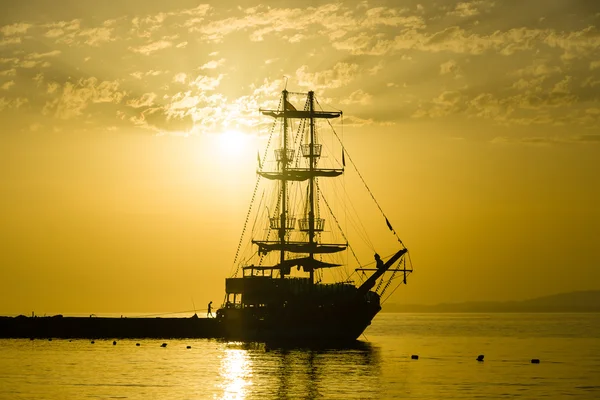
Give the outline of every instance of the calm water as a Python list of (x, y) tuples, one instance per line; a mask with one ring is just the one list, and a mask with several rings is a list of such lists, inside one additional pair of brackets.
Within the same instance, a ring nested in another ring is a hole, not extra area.
[[(226, 343), (212, 340), (121, 340), (113, 347), (112, 341), (64, 340), (0, 340), (0, 398), (5, 399), (208, 399), (301, 398), (356, 399), (402, 398), (413, 399), (489, 399), (493, 398), (552, 399), (600, 399), (600, 314), (380, 314), (366, 333), (367, 341), (352, 349), (321, 350), (269, 348), (259, 344)], [(480, 363), (475, 360), (478, 354), (485, 354), (485, 361)], [(540, 364), (530, 364), (531, 358), (540, 358)], [(412, 353), (419, 355), (419, 360), (411, 360)], [(159, 346), (164, 342), (169, 343), (165, 349)]]

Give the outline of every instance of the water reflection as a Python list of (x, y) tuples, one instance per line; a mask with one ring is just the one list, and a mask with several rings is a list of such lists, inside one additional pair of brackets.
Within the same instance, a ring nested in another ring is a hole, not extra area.
[(221, 372), (221, 379), (224, 383), (224, 398), (256, 398), (260, 397), (293, 398), (378, 398), (380, 393), (381, 360), (379, 348), (359, 341), (355, 346), (332, 348), (270, 346), (254, 343), (225, 343)]
[(221, 363), (220, 373), (224, 388), (224, 394), (223, 398), (228, 399), (242, 399), (246, 398), (246, 387), (251, 384), (252, 370), (252, 362), (246, 350), (237, 348), (225, 348)]

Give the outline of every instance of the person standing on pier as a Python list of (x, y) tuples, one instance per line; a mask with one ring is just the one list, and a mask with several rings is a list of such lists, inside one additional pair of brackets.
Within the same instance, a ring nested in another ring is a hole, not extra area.
[(207, 314), (207, 318), (209, 317), (213, 317), (212, 310), (212, 302), (211, 300), (208, 304), (207, 311), (208, 309)]

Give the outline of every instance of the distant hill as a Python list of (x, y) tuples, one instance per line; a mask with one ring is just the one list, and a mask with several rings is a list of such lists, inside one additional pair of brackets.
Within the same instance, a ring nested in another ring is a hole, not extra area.
[(483, 312), (487, 313), (504, 312), (600, 312), (600, 290), (593, 291), (581, 291), (557, 294), (521, 301), (495, 302), (473, 302), (451, 303), (443, 303), (435, 305), (410, 305), (387, 303), (383, 306), (383, 311), (388, 312), (434, 312), (438, 313), (449, 312)]

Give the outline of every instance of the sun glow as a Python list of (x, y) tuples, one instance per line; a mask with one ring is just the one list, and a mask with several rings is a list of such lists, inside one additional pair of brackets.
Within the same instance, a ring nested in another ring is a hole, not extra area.
[(218, 135), (216, 140), (217, 144), (218, 152), (220, 157), (232, 158), (241, 156), (247, 147), (250, 141), (248, 135), (239, 131), (235, 130), (227, 130), (222, 133)]

